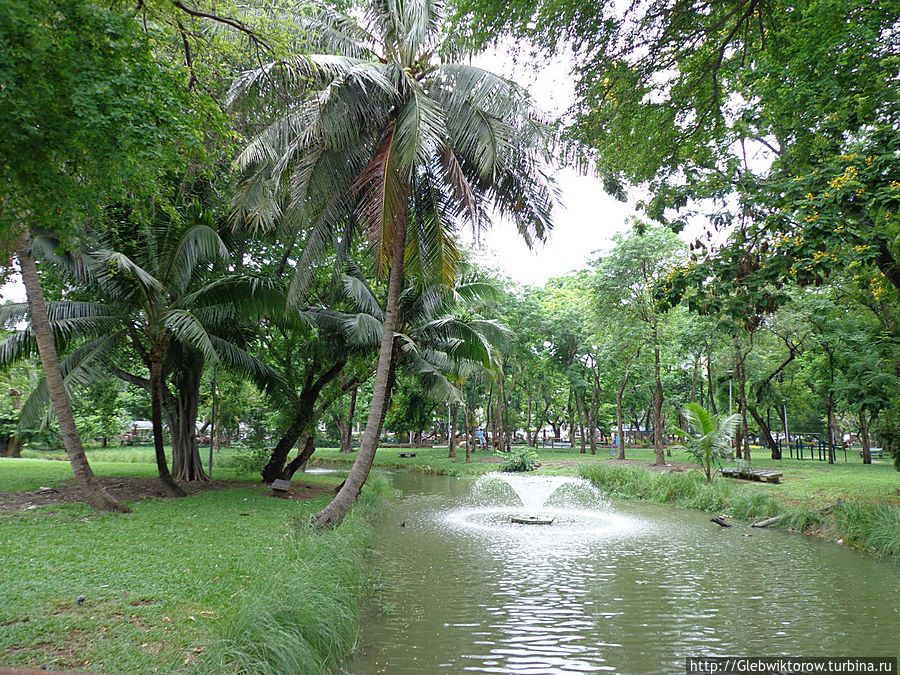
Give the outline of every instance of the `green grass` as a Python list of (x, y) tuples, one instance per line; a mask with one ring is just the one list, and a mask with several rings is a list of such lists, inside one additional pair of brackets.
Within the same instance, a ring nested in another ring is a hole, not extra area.
[(251, 675), (280, 675), (286, 673), (314, 673), (327, 672), (341, 661), (354, 646), (358, 625), (358, 598), (362, 590), (365, 574), (365, 564), (361, 542), (368, 541), (371, 531), (365, 516), (380, 507), (380, 495), (387, 493), (387, 482), (376, 474), (372, 478), (358, 506), (336, 530), (321, 534), (311, 534), (298, 522), (278, 557), (268, 565), (272, 575), (265, 585), (244, 596), (226, 627), (225, 634), (197, 664), (197, 673), (227, 672)]
[[(322, 536), (307, 533), (297, 524), (324, 506), (331, 495), (308, 501), (273, 500), (261, 486), (253, 483), (244, 488), (214, 492), (177, 500), (154, 500), (133, 504), (132, 514), (98, 514), (81, 504), (68, 504), (21, 512), (0, 512), (0, 660), (5, 665), (87, 670), (106, 673), (188, 671), (225, 672), (224, 664), (238, 661), (237, 637), (249, 634), (246, 621), (261, 622), (261, 608), (289, 603), (292, 610), (307, 616), (305, 624), (290, 631), (291, 648), (308, 653), (301, 672), (318, 673), (350, 648), (355, 638), (356, 599), (368, 529), (362, 516), (379, 500), (373, 499), (335, 533)], [(58, 483), (72, 476), (67, 463), (33, 459), (0, 460), (0, 490), (18, 490)], [(94, 462), (95, 471), (102, 475), (137, 476), (156, 475), (153, 464)], [(333, 476), (308, 476), (305, 482), (337, 481)], [(270, 672), (255, 666), (235, 672)], [(299, 635), (310, 647), (298, 646)]]

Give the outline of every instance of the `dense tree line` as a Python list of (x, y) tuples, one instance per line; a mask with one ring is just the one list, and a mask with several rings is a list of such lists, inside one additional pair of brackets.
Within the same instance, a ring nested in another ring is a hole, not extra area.
[[(365, 482), (384, 429), (418, 437), (447, 411), (451, 455), (461, 432), (469, 456), (474, 428), (485, 427), (497, 450), (562, 438), (593, 454), (631, 427), (664, 464), (670, 430), (687, 428), (683, 407), (690, 402), (740, 415), (737, 456), (750, 461), (752, 438), (778, 456), (780, 430), (822, 432), (832, 461), (846, 431), (859, 434), (867, 462), (872, 438), (896, 450), (900, 403), (898, 338), (896, 100), (896, 3), (741, 0), (706, 7), (698, 0), (644, 3), (622, 16), (612, 4), (470, 0), (450, 24), (442, 2), (307, 3), (234, 5), (143, 2), (134, 7), (91, 0), (46, 0), (0, 8), (2, 130), (9, 143), (0, 174), (0, 246), (24, 277), (29, 302), (0, 306), (0, 320), (9, 332), (0, 347), (9, 396), (3, 397), (1, 449), (14, 456), (51, 407), (86, 500), (101, 508), (122, 509), (92, 477), (80, 436), (109, 438), (116, 407), (152, 420), (156, 463), (166, 489), (179, 493), (178, 481), (204, 480), (196, 423), (215, 407), (220, 430), (252, 425), (265, 447), (263, 479), (288, 478), (310, 460), (321, 425), (333, 425), (348, 452), (354, 423), (364, 424), (353, 470), (333, 503), (315, 518), (323, 528), (341, 521)], [(508, 218), (529, 244), (552, 230), (551, 149), (558, 157), (593, 167), (613, 194), (642, 189), (644, 218), (587, 268), (538, 288), (516, 287), (468, 264), (460, 233)], [(516, 83), (466, 64), (465, 51), (505, 32), (529, 37), (537, 49), (575, 48), (580, 81), (576, 109), (559, 136)], [(686, 243), (675, 232), (694, 219), (708, 224), (708, 234)], [(39, 357), (44, 377), (34, 380), (20, 364)], [(171, 437), (172, 455), (165, 456), (164, 425)], [(793, 86), (776, 86), (785, 71)]]

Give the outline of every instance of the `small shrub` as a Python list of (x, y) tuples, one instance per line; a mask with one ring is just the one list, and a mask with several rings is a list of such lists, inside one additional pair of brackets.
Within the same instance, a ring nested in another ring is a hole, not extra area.
[(507, 461), (500, 465), (499, 470), (503, 472), (523, 472), (532, 471), (538, 468), (537, 456), (535, 452), (529, 449), (523, 449), (508, 459)]
[(236, 452), (231, 461), (231, 465), (241, 471), (249, 473), (256, 473), (261, 472), (271, 456), (271, 449), (259, 446), (243, 448)]

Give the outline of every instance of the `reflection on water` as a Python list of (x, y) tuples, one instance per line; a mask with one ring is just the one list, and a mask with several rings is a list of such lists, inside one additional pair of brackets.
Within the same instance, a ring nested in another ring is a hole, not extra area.
[[(523, 510), (514, 497), (502, 497), (503, 505), (491, 506), (482, 486), (475, 490), (464, 480), (396, 475), (394, 484), (405, 492), (380, 526), (374, 559), (377, 588), (362, 618), (359, 654), (344, 667), (347, 673), (563, 673), (594, 672), (643, 673), (684, 672), (684, 657), (702, 655), (847, 655), (896, 656), (900, 651), (896, 628), (900, 615), (900, 566), (869, 559), (835, 545), (779, 531), (719, 528), (701, 514), (648, 504), (610, 504), (595, 494), (552, 495), (540, 512), (557, 518), (551, 526), (511, 524), (508, 517)], [(578, 509), (565, 506), (568, 499), (579, 500)]]

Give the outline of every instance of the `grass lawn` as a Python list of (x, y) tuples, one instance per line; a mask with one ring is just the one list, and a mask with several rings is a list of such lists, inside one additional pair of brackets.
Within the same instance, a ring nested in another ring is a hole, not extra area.
[[(221, 636), (233, 633), (245, 608), (261, 600), (290, 596), (291, 577), (306, 575), (305, 596), (315, 595), (310, 589), (328, 590), (336, 557), (358, 562), (349, 575), (361, 578), (366, 528), (351, 523), (339, 539), (306, 533), (299, 523), (329, 502), (330, 490), (311, 500), (274, 499), (254, 478), (237, 489), (207, 492), (183, 499), (156, 499), (133, 504), (129, 514), (100, 514), (81, 504), (61, 504), (22, 511), (0, 511), (0, 665), (110, 673), (185, 672), (220, 672), (223, 663), (242, 659), (233, 655), (211, 657)], [(17, 491), (57, 485), (72, 476), (67, 462), (29, 458), (0, 460), (0, 491)], [(98, 461), (94, 450), (92, 465), (99, 476), (154, 477), (156, 465), (140, 461)], [(344, 655), (310, 653), (302, 672), (319, 672), (324, 663)], [(341, 580), (353, 596), (344, 593), (334, 610), (348, 616), (346, 605), (351, 604), (354, 623), (356, 594), (346, 579)], [(356, 628), (336, 621), (344, 630), (342, 649), (351, 648)], [(306, 477), (303, 482), (335, 485), (341, 478), (328, 475)], [(241, 477), (235, 469), (216, 470), (216, 479)], [(316, 598), (299, 599), (301, 611)], [(296, 646), (303, 636), (290, 636)], [(245, 672), (265, 672), (255, 666)]]
[[(0, 511), (0, 664), (111, 673), (181, 672), (194, 674), (230, 671), (251, 673), (324, 672), (352, 647), (367, 537), (365, 514), (386, 493), (384, 485), (365, 492), (369, 504), (332, 535), (310, 535), (297, 524), (326, 504), (330, 494), (307, 500), (274, 500), (240, 459), (248, 451), (224, 449), (215, 459), (214, 476), (217, 480), (242, 480), (241, 486), (176, 500), (156, 499), (133, 504), (130, 514), (98, 514), (82, 504), (59, 504), (22, 511)], [(536, 451), (541, 473), (585, 475), (619, 489), (622, 494), (710, 509), (725, 505), (748, 514), (806, 511), (847, 499), (847, 508), (836, 509), (827, 521), (804, 515), (798, 529), (817, 527), (884, 552), (900, 551), (896, 530), (900, 529), (900, 476), (888, 460), (872, 464), (768, 459), (762, 449), (755, 452), (754, 466), (784, 472), (783, 483), (772, 485), (718, 478), (719, 487), (709, 492), (693, 473), (657, 473), (643, 470), (653, 459), (652, 448), (627, 449), (630, 464), (616, 461), (603, 449), (593, 456), (576, 450), (547, 448)], [(388, 446), (377, 450), (376, 466), (458, 475), (476, 475), (497, 470), (504, 458), (479, 450), (467, 465), (462, 448), (455, 459), (447, 458), (447, 446), (409, 450)], [(0, 459), (0, 491), (31, 491), (72, 480), (71, 468), (58, 454), (30, 452), (24, 459)], [(147, 478), (157, 475), (151, 447), (90, 449), (92, 467), (99, 476)], [(350, 465), (356, 457), (323, 447), (314, 455), (315, 462)], [(307, 474), (302, 481), (332, 486), (342, 479), (342, 474)], [(691, 458), (675, 452), (669, 461), (687, 464)], [(401, 458), (399, 452), (415, 452), (417, 457)], [(260, 646), (273, 635), (279, 643)]]

